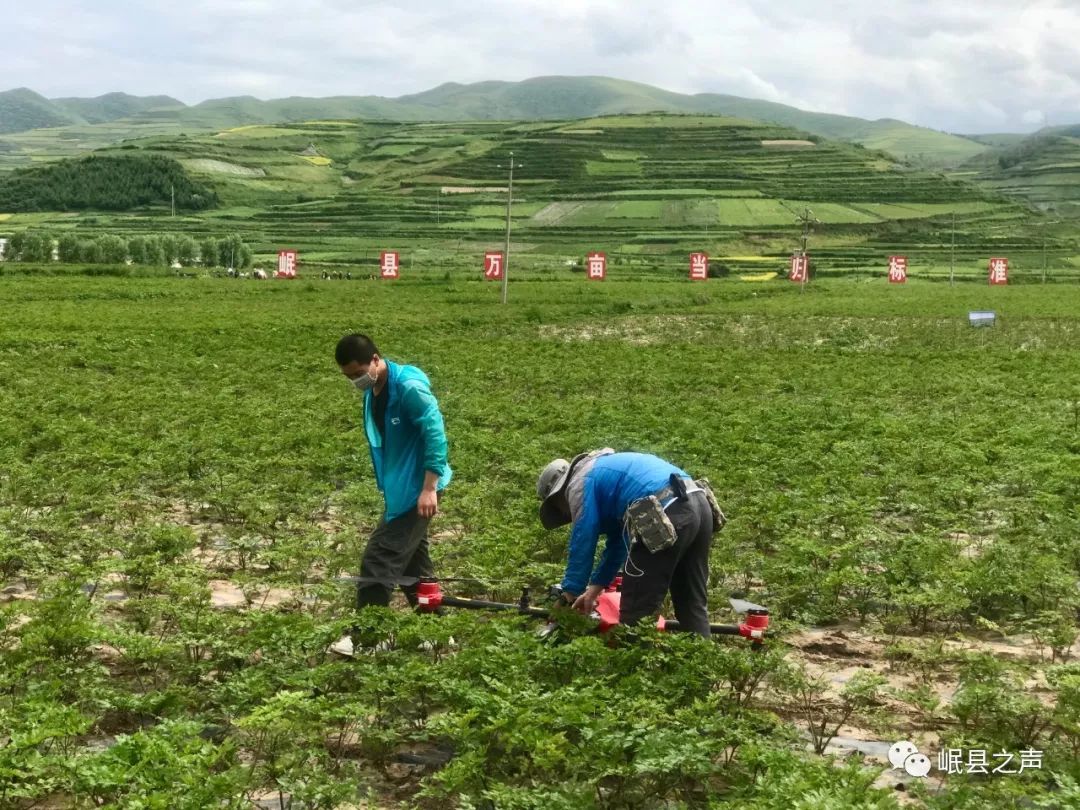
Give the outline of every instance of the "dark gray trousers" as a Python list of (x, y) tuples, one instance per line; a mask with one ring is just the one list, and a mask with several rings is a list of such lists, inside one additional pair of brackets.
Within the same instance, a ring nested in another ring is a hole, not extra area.
[[(713, 533), (713, 516), (704, 492), (694, 492), (684, 501), (677, 501), (668, 508), (667, 515), (676, 530), (677, 541), (670, 547), (653, 555), (640, 543), (632, 548), (623, 576), (620, 607), (620, 624), (629, 625), (658, 612), (666, 595), (670, 592), (675, 615), (680, 624), (680, 629), (697, 633), (706, 638), (710, 637), (709, 621), (707, 609), (709, 556)], [(641, 576), (632, 576), (629, 572), (643, 571)]]
[[(431, 519), (422, 518), (415, 508), (389, 521), (381, 520), (367, 542), (361, 565), (360, 577), (384, 579), (384, 583), (358, 582), (357, 587), (357, 610), (369, 605), (389, 606), (392, 591), (397, 579), (405, 577), (430, 578), (434, 576), (434, 568), (430, 558), (427, 531)], [(417, 603), (416, 584), (400, 585), (409, 603), (415, 607)]]

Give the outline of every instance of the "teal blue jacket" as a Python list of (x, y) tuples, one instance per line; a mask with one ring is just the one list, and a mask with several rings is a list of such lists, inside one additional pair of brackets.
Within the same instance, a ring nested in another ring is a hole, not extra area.
[(385, 505), (384, 520), (389, 521), (415, 508), (428, 470), (438, 475), (437, 491), (442, 491), (450, 482), (452, 475), (447, 456), (448, 449), (443, 418), (427, 377), (419, 368), (387, 361), (388, 371), (387, 389), (388, 395), (384, 426), (385, 443), (374, 422), (373, 390), (366, 390), (364, 397), (364, 426), (369, 445), (377, 486), (384, 496)]

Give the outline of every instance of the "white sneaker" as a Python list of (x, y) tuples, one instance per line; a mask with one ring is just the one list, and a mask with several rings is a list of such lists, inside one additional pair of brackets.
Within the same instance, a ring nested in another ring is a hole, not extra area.
[(345, 635), (329, 646), (328, 651), (346, 657), (354, 657), (354, 646), (350, 635)]
[[(432, 652), (435, 648), (435, 643), (431, 641), (423, 641), (418, 647), (419, 650), (426, 652)], [(454, 638), (451, 635), (447, 640), (446, 645), (447, 649), (457, 649), (457, 644)]]

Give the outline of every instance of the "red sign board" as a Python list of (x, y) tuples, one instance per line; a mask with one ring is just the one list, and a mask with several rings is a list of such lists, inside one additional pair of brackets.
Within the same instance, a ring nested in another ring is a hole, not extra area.
[(708, 276), (708, 258), (707, 254), (700, 252), (695, 252), (690, 254), (690, 261), (689, 278), (692, 280), (707, 280)]
[(1006, 285), (1008, 282), (1008, 259), (1003, 257), (996, 257), (989, 260), (989, 284), (994, 285)]
[(297, 250), (280, 250), (278, 254), (278, 266), (276, 276), (280, 278), (293, 278), (296, 276), (297, 254)]
[(905, 283), (907, 276), (907, 256), (890, 256), (889, 263), (889, 273), (888, 277), (890, 283)]
[(791, 257), (791, 267), (788, 278), (793, 282), (804, 283), (808, 280), (808, 255), (804, 254), (802, 255), (796, 254)]
[(500, 280), (503, 276), (503, 256), (502, 252), (486, 252), (484, 256), (484, 275), (487, 280)]
[(381, 277), (387, 279), (394, 279), (399, 277), (399, 256), (398, 252), (382, 251), (380, 261), (380, 267)]
[(606, 276), (606, 254), (601, 252), (592, 252), (587, 255), (587, 278), (593, 280), (604, 280)]

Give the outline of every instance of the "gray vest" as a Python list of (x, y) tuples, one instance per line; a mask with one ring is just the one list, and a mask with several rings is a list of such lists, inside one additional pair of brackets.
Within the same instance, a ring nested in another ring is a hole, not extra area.
[(566, 494), (571, 513), (572, 521), (576, 521), (581, 513), (585, 480), (586, 475), (600, 457), (616, 453), (612, 448), (604, 448), (589, 453), (586, 458), (581, 460), (574, 468), (566, 489)]

